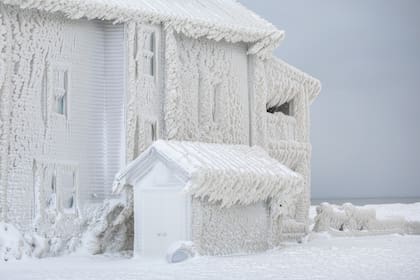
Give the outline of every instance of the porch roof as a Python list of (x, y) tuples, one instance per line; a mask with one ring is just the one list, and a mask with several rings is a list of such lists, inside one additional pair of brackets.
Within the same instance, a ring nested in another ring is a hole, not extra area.
[(196, 197), (205, 198), (212, 202), (220, 202), (223, 207), (229, 207), (236, 204), (246, 205), (271, 198), (280, 198), (284, 201), (303, 192), (303, 179), (301, 175), (291, 170), (271, 157), (261, 148), (256, 146), (216, 144), (193, 142), (163, 141), (159, 140), (117, 174), (114, 182), (113, 191), (119, 192), (126, 184), (130, 184), (130, 178), (137, 177), (146, 171), (146, 166), (150, 166), (158, 157), (164, 160), (167, 165), (174, 167), (175, 172), (181, 172), (186, 182), (185, 190)]

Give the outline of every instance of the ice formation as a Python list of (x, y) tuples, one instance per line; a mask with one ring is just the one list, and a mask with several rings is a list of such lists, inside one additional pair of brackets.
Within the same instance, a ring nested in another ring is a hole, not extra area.
[(172, 27), (176, 32), (181, 33), (193, 38), (205, 37), (217, 41), (225, 40), (232, 43), (241, 42), (256, 43), (250, 49), (249, 53), (254, 54), (263, 50), (269, 54), (284, 37), (284, 32), (279, 30), (272, 25), (244, 7), (236, 1), (214, 0), (208, 1), (200, 0), (186, 1), (143, 0), (139, 1), (131, 0), (126, 1), (116, 0), (96, 1), (92, 0), (86, 1), (81, 0), (71, 1), (60, 0), (52, 1), (40, 1), (2, 0), (4, 4), (16, 5), (23, 9), (37, 9), (51, 13), (56, 12), (61, 12), (69, 18), (74, 19), (86, 18), (91, 19), (97, 18), (119, 22), (137, 22), (145, 24), (159, 24), (163, 22)]
[(315, 218), (315, 224), (313, 230), (316, 232), (329, 231), (337, 235), (360, 235), (383, 234), (397, 233), (404, 234), (420, 234), (418, 222), (407, 221), (402, 217), (377, 218), (375, 209), (355, 206), (350, 203), (346, 203), (341, 206), (331, 205), (327, 203), (323, 203), (316, 208), (317, 214)]
[(150, 148), (135, 160), (130, 163), (124, 170), (117, 174), (114, 183), (114, 190), (118, 191), (125, 186), (129, 176), (138, 176), (134, 170), (149, 157), (156, 153), (165, 158), (169, 164), (181, 168), (188, 180), (185, 190), (195, 197), (206, 199), (211, 203), (219, 202), (221, 207), (230, 207), (234, 205), (247, 205), (272, 198), (285, 200), (284, 208), (293, 203), (302, 191), (302, 177), (277, 161), (269, 157), (266, 151), (258, 147), (251, 147), (244, 145), (228, 145), (193, 142), (164, 141), (159, 140), (152, 144)]

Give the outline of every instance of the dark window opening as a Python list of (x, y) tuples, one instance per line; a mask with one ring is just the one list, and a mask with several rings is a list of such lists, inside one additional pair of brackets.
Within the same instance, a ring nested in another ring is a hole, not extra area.
[(157, 124), (156, 122), (152, 122), (151, 125), (150, 130), (151, 128), (151, 140), (152, 142), (157, 140)]
[(139, 123), (139, 119), (140, 118), (136, 117), (135, 129), (134, 138), (133, 155), (133, 159), (137, 158), (137, 157), (139, 154), (140, 131)]
[(274, 106), (267, 109), (267, 112), (273, 114), (279, 112), (284, 113), (282, 114), (290, 116), (291, 114), (291, 102), (286, 102), (278, 106)]
[(213, 122), (216, 122), (218, 120), (220, 112), (220, 105), (219, 103), (221, 91), (221, 85), (220, 83), (216, 85), (215, 86), (213, 90), (213, 101), (211, 113), (212, 113), (212, 118)]

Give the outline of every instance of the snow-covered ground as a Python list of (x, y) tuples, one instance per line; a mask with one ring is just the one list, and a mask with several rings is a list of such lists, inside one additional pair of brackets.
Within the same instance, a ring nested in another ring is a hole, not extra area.
[[(177, 264), (168, 264), (163, 260), (129, 259), (118, 256), (90, 256), (79, 254), (57, 258), (35, 259), (27, 259), (5, 263), (0, 263), (0, 280), (27, 279), (75, 279), (79, 280), (92, 279), (106, 280), (112, 279), (261, 279), (406, 279), (420, 280), (420, 236), (410, 235), (392, 235), (357, 237), (332, 237), (326, 233), (311, 234), (303, 244), (286, 244), (282, 247), (265, 253), (243, 256), (219, 257), (197, 257), (185, 262)], [(378, 217), (403, 216), (412, 221), (420, 221), (420, 203), (409, 204), (375, 205), (365, 206), (377, 209)]]

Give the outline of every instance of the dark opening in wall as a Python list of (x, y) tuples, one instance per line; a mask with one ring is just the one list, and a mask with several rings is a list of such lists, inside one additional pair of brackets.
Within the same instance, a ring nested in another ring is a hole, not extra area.
[(280, 105), (271, 107), (267, 109), (268, 114), (269, 113), (273, 113), (273, 114), (277, 112), (281, 112), (286, 115), (291, 115), (291, 106), (290, 102), (286, 102)]

